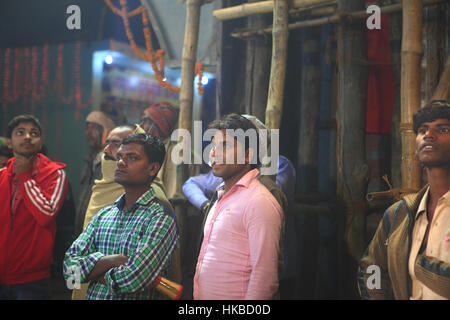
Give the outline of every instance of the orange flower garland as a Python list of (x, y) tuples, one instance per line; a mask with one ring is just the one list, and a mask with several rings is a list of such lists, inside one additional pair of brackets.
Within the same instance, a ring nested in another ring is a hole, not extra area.
[[(164, 68), (165, 64), (164, 57), (164, 50), (158, 50), (154, 52), (151, 38), (150, 25), (145, 7), (141, 6), (133, 10), (128, 12), (126, 7), (127, 5), (127, 0), (120, 0), (121, 9), (119, 9), (112, 4), (111, 0), (104, 0), (108, 7), (116, 14), (122, 17), (125, 28), (126, 35), (132, 48), (137, 56), (143, 60), (151, 63), (151, 65), (159, 84), (168, 90), (174, 92), (179, 92), (181, 87), (172, 86), (164, 80)], [(140, 51), (135, 41), (130, 27), (129, 18), (139, 14), (142, 16), (143, 30), (146, 46), (146, 52), (145, 54)], [(197, 63), (195, 67), (195, 75), (199, 75), (198, 92), (201, 96), (203, 93), (203, 87), (201, 83), (201, 74), (203, 74), (203, 63)], [(157, 64), (159, 61), (159, 68)]]

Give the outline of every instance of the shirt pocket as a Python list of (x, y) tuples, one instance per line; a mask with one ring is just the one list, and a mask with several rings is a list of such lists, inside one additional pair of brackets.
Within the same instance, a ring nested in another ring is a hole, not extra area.
[(138, 250), (145, 232), (145, 228), (141, 225), (138, 224), (130, 228), (123, 233), (121, 237), (120, 246), (120, 250), (123, 255), (129, 256), (135, 254)]

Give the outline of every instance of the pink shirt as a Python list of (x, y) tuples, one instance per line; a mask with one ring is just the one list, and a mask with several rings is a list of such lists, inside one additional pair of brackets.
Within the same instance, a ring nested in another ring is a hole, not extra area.
[(244, 176), (223, 196), (224, 190), (218, 190), (218, 200), (210, 211), (204, 227), (204, 236), (196, 268), (194, 279), (194, 300), (227, 300), (248, 299), (252, 300), (263, 299), (271, 299), (278, 289), (278, 259), (281, 227), (283, 218), (281, 207), (269, 191), (257, 180), (258, 170), (254, 168)]

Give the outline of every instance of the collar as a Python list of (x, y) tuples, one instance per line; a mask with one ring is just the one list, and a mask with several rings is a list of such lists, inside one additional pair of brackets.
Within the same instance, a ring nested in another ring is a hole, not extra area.
[(420, 215), (427, 212), (427, 207), (429, 192), (429, 186), (428, 186), (419, 204), (415, 217), (416, 221), (418, 219)]
[[(232, 186), (229, 192), (232, 190), (234, 190), (237, 186), (241, 186), (245, 188), (248, 188), (251, 182), (258, 176), (259, 172), (260, 171), (256, 168), (251, 170), (244, 175), (241, 179)], [(221, 197), (221, 196), (224, 191), (224, 189), (225, 183), (223, 182), (217, 187), (216, 191), (218, 192), (218, 196)]]
[[(132, 206), (130, 206), (129, 210), (134, 210), (135, 206), (147, 206), (155, 197), (155, 193), (152, 187), (150, 187), (150, 189), (140, 196)], [(113, 204), (121, 211), (122, 211), (125, 204), (125, 194), (119, 197), (119, 199)]]
[(246, 173), (235, 185), (240, 185), (246, 188), (248, 188), (251, 182), (258, 176), (259, 172), (260, 171), (256, 168), (255, 168)]
[(438, 204), (441, 202), (445, 202), (446, 204), (450, 205), (450, 190), (446, 193), (439, 199)]

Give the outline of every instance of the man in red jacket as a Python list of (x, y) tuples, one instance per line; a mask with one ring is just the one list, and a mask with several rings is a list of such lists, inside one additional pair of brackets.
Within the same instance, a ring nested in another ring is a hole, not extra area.
[(31, 115), (19, 115), (12, 119), (8, 125), (7, 134), (7, 144), (13, 151), (14, 157), (8, 161), (6, 168), (0, 170), (0, 299), (50, 299), (50, 293), (49, 280), (53, 258), (52, 254), (56, 229), (55, 219), (63, 203), (68, 185), (66, 175), (64, 170), (65, 164), (53, 162), (39, 152), (42, 146), (42, 130), (39, 120)]

